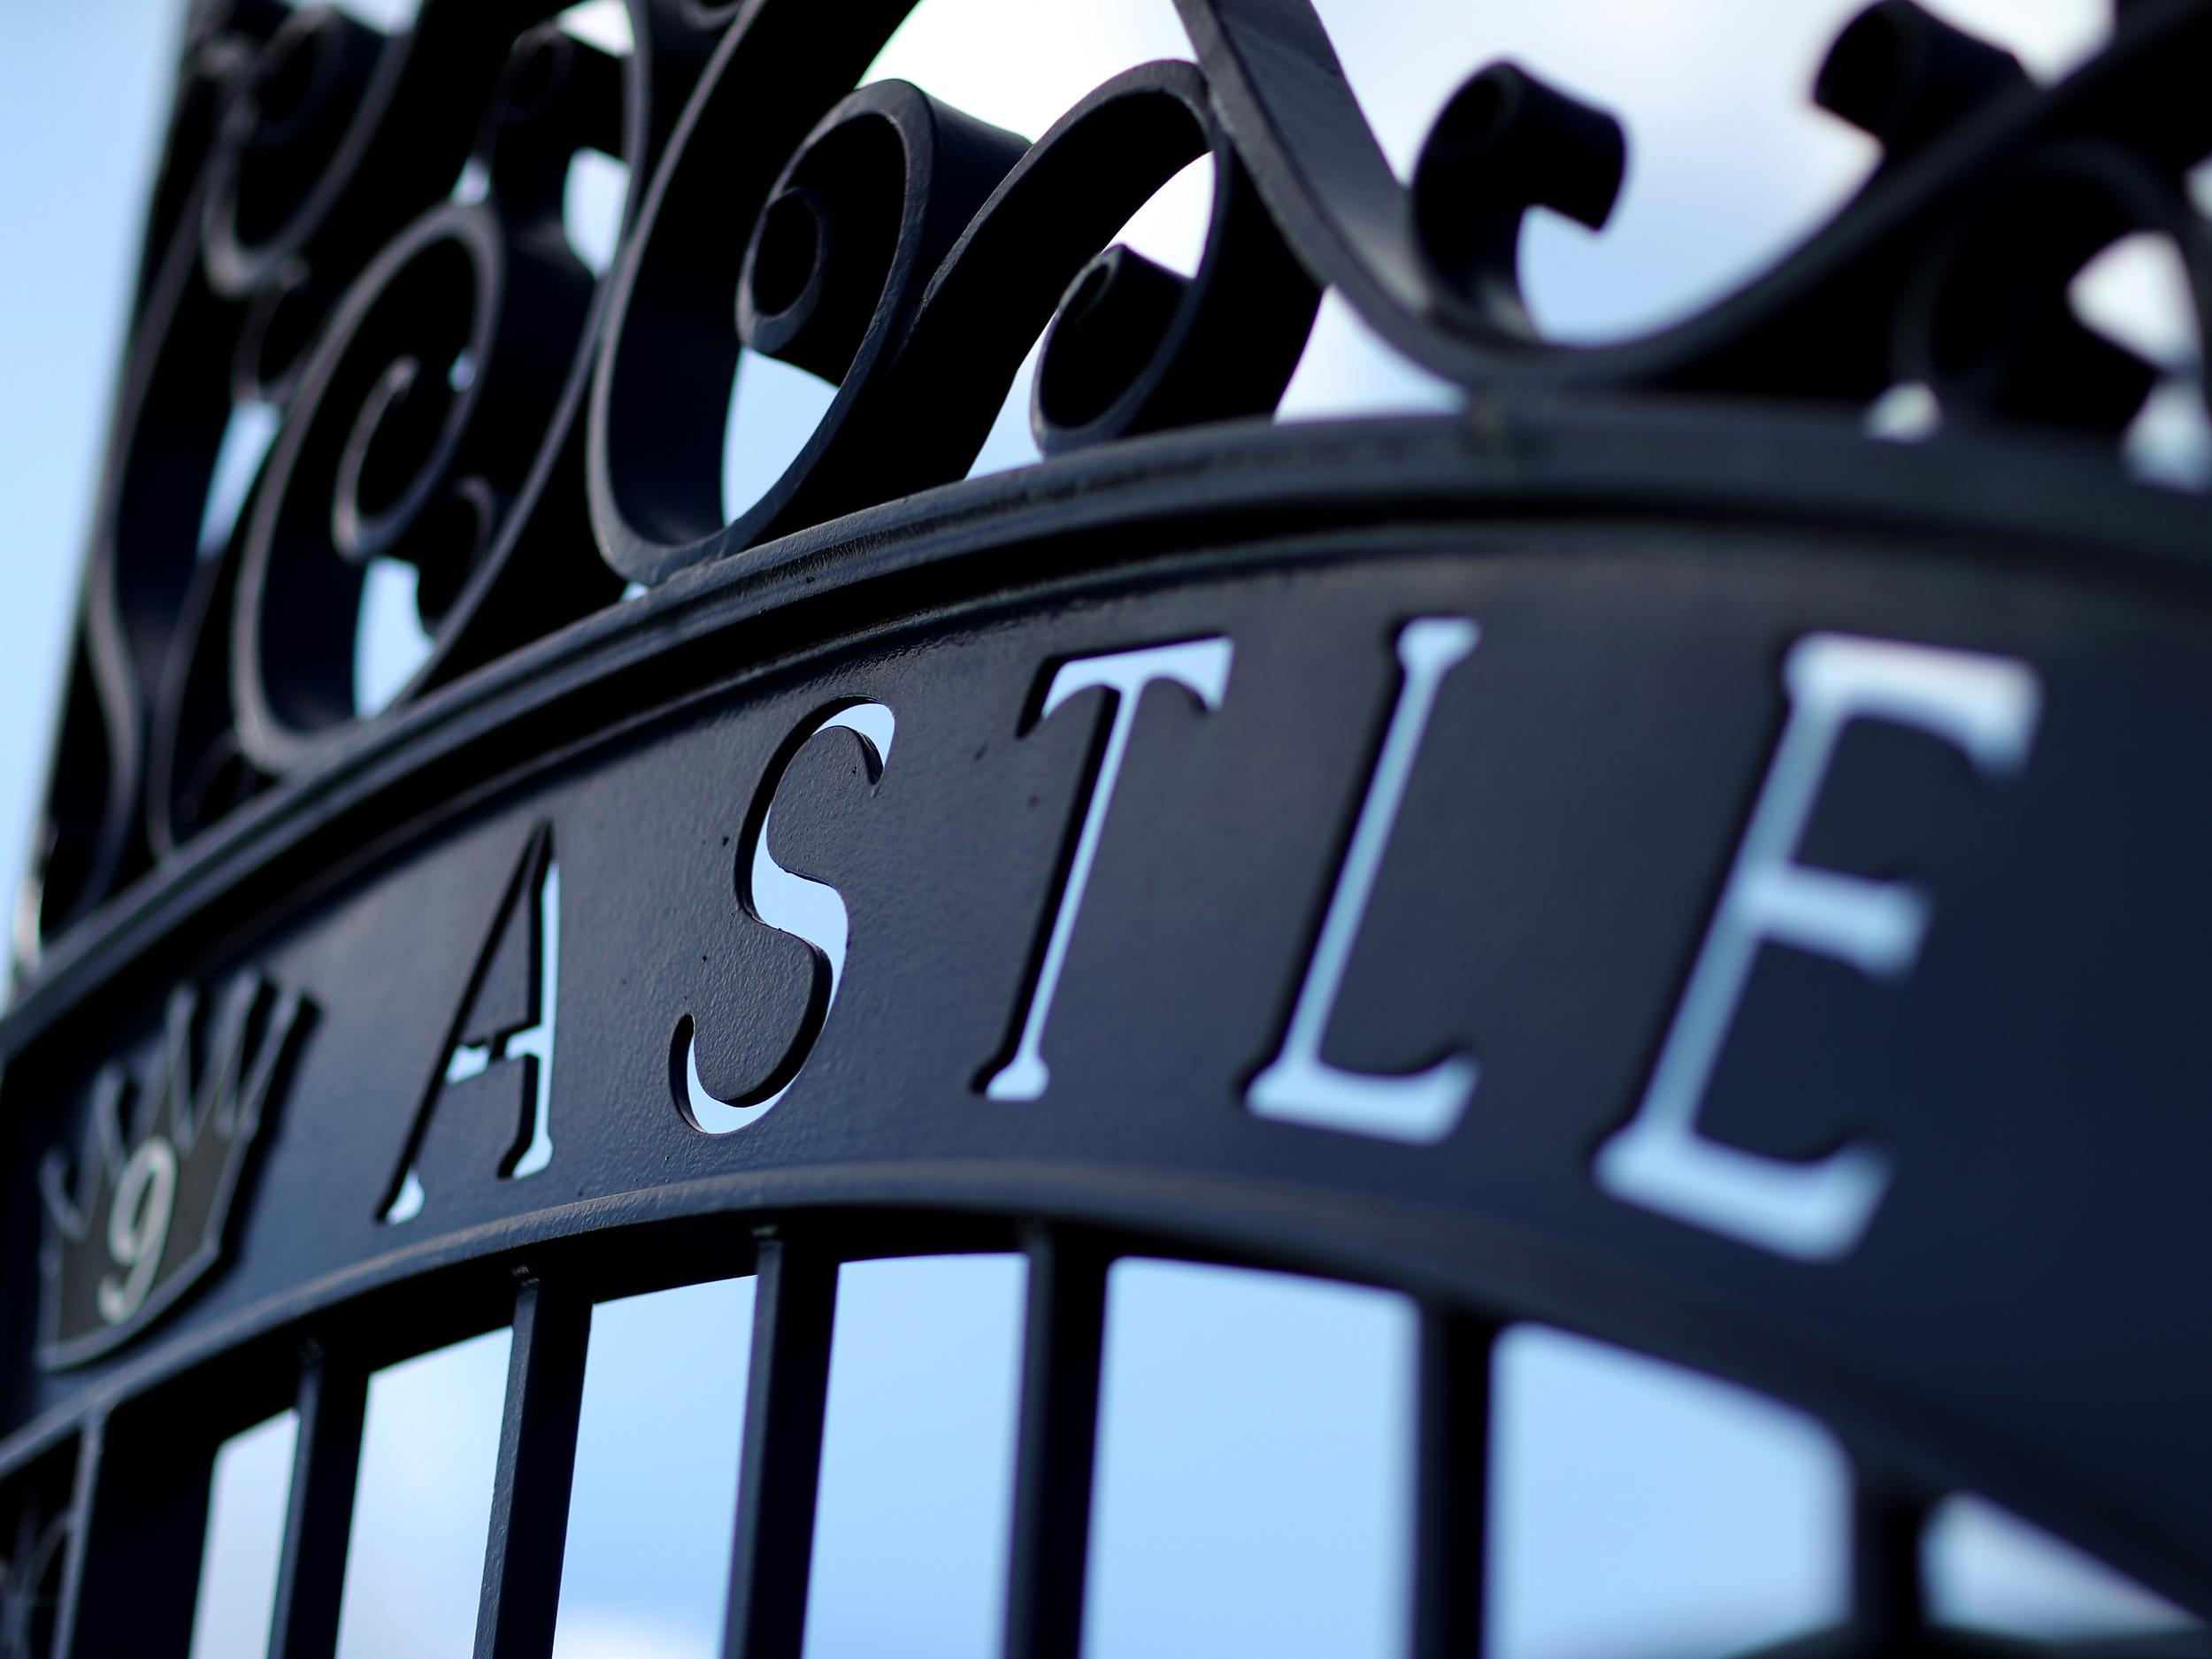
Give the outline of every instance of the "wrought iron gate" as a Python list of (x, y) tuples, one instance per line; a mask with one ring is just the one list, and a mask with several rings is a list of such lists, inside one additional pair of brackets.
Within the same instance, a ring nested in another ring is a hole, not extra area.
[[(1502, 1325), (1538, 1317), (1738, 1380), (1817, 1414), (1849, 1447), (1859, 1487), (1854, 1613), (1838, 1652), (1963, 1643), (1924, 1625), (1914, 1539), (1938, 1495), (1982, 1491), (2200, 1610), (2212, 1604), (2209, 1068), (2199, 1033), (2212, 995), (2212, 517), (2202, 496), (2131, 481), (2114, 449), (2154, 372), (2072, 317), (2067, 281), (2122, 234), (2170, 236), (2212, 313), (2212, 248), (2187, 175), (2212, 147), (2212, 5), (2135, 0), (2101, 54), (2055, 87), (1901, 0), (1881, 0), (1837, 40), (1815, 96), (1881, 142), (1884, 164), (1834, 220), (1732, 298), (1658, 334), (1601, 349), (1546, 343), (1520, 303), (1516, 246), (1532, 206), (1602, 223), (1626, 154), (1612, 119), (1508, 64), (1467, 80), (1401, 185), (1301, 0), (1177, 0), (1195, 57), (1118, 75), (1032, 143), (866, 71), (909, 0), (629, 0), (635, 50), (618, 60), (559, 28), (549, 0), (427, 0), (408, 34), (254, 0), (196, 6), (146, 249), (5, 1046), (1, 1651), (83, 1655), (184, 1651), (217, 1445), (287, 1404), (301, 1422), (272, 1653), (331, 1652), (370, 1371), (510, 1322), (514, 1347), (476, 1650), (549, 1653), (592, 1303), (690, 1278), (759, 1275), (726, 1650), (798, 1651), (837, 1264), (877, 1255), (1013, 1248), (1030, 1262), (1006, 1651), (1070, 1655), (1079, 1642), (1107, 1266), (1131, 1253), (1273, 1267), (1402, 1289), (1423, 1309), (1413, 1652), (1480, 1650), (1488, 1351)], [(1325, 288), (1467, 401), (1448, 417), (1271, 425)], [(838, 388), (797, 459), (733, 521), (717, 490), (724, 414), (741, 349), (784, 358)], [(350, 685), (365, 568), (412, 565), (430, 654), (390, 709), (357, 719)], [(1214, 163), (1204, 255), (1186, 276), (1113, 244), (1129, 214), (1195, 157)], [(561, 180), (583, 148), (620, 154), (636, 186), (603, 280), (561, 238)], [(210, 557), (195, 548), (228, 411), (250, 402), (282, 417), (248, 505)], [(1033, 469), (964, 478), (1019, 365), (1041, 333)], [(1943, 411), (1925, 442), (1870, 440), (1866, 405), (1909, 382)]]

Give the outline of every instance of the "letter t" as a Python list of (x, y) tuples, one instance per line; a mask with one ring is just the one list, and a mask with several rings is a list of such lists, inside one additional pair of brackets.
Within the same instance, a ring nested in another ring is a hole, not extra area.
[(1233, 650), (1231, 640), (1218, 636), (1068, 661), (1056, 671), (1042, 703), (1041, 721), (1081, 691), (1100, 687), (1108, 691), (1110, 723), (1046, 946), (1033, 984), (1026, 1014), (1013, 1056), (983, 1086), (987, 1098), (1004, 1101), (1036, 1100), (1046, 1092), (1050, 1072), (1041, 1053), (1041, 1041), (1143, 691), (1156, 680), (1171, 680), (1188, 689), (1209, 710), (1217, 709), (1225, 692)]

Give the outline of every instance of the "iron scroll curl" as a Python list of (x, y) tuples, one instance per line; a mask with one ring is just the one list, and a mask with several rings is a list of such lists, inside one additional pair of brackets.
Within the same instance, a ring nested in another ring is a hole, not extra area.
[[(639, 49), (622, 65), (547, 26), (555, 4), (425, 4), (412, 29), (388, 37), (331, 11), (227, 1), (195, 8), (163, 173), (156, 193), (64, 718), (71, 737), (55, 769), (35, 865), (16, 911), (15, 956), (23, 964), (105, 898), (268, 787), (271, 767), (312, 747), (305, 732), (272, 739), (266, 721), (250, 759), (232, 657), (243, 534), (196, 546), (204, 506), (221, 491), (225, 413), (260, 404), (285, 417), (302, 405), (303, 371), (342, 302), (390, 237), (450, 196), (473, 155), (480, 181), (497, 174), (504, 230), (526, 241), (558, 242), (561, 170), (580, 147), (615, 150), (642, 178), (711, 42), (672, 0), (634, 0), (630, 19)], [(617, 588), (584, 528), (576, 414), (588, 378), (594, 332), (588, 317), (574, 331), (565, 385), (527, 424), (544, 436), (534, 462), (477, 551), (402, 702), (606, 603)], [(325, 628), (346, 635), (350, 612)]]
[[(2066, 284), (2098, 250), (2137, 230), (2170, 236), (2189, 273), (2199, 334), (2212, 313), (2212, 248), (2186, 175), (2212, 146), (2212, 121), (2181, 82), (2212, 45), (2212, 9), (2198, 0), (2148, 0), (2123, 12), (2104, 50), (2055, 87), (1905, 0), (1878, 0), (1838, 35), (1813, 96), (1881, 142), (1884, 162), (1830, 223), (1732, 296), (1655, 334), (1598, 348), (1546, 340), (1519, 288), (1520, 227), (1536, 207), (1602, 226), (1621, 181), (1627, 136), (1612, 117), (1509, 63), (1479, 68), (1443, 107), (1407, 180), (1388, 168), (1317, 16), (1303, 0), (1178, 0), (1196, 62), (1140, 65), (1087, 95), (1033, 145), (908, 88), (855, 85), (912, 9), (910, 0), (822, 10), (789, 0), (627, 0), (634, 48), (622, 62), (562, 29), (552, 0), (426, 0), (411, 28), (388, 37), (339, 13), (236, 1), (197, 12), (149, 249), (68, 700), (69, 764), (54, 773), (39, 870), (18, 916), (21, 963), (277, 780), (314, 769), (367, 718), (347, 690), (363, 559), (413, 562), (428, 647), (396, 710), (645, 584), (962, 479), (1033, 342), (1044, 341), (1030, 424), (1047, 456), (1273, 411), (1326, 288), (1407, 358), (1482, 398), (1561, 395), (1780, 396), (1851, 420), (1897, 381), (1925, 382), (1955, 424), (2065, 427), (2106, 445), (2143, 405), (2153, 368), (2071, 317)], [(438, 396), (439, 366), (341, 388), (373, 289), (430, 220), (488, 231), (503, 252), (480, 324), (533, 332), (530, 390), (482, 432), (465, 388), (441, 440), (414, 439), (424, 496), (363, 540), (342, 486), (391, 465)], [(777, 354), (838, 383), (829, 410), (762, 498), (726, 513), (718, 482), (733, 375), (743, 350)], [(1215, 175), (1202, 254), (1187, 278), (1116, 244), (1121, 223), (1179, 168), (1205, 156)], [(621, 153), (630, 177), (611, 267), (594, 283), (568, 264), (559, 222), (565, 168), (584, 149)], [(199, 554), (190, 530), (215, 484), (223, 412), (248, 403), (270, 406), (280, 431), (236, 532)], [(351, 460), (304, 478), (307, 425), (359, 436)], [(535, 276), (558, 269), (565, 300), (533, 314)], [(461, 452), (490, 442), (503, 456), (488, 472)], [(321, 641), (286, 666), (283, 638)]]

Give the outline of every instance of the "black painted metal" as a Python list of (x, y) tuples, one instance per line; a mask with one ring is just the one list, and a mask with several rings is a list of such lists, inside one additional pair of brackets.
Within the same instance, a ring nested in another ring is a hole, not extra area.
[(518, 1284), (512, 1331), (508, 1390), (493, 1498), (476, 1643), (477, 1652), (503, 1659), (551, 1653), (558, 1597), (547, 1592), (560, 1580), (582, 1394), (589, 1306), (570, 1291), (548, 1289), (533, 1277)]
[(344, 1356), (311, 1348), (301, 1356), (295, 1457), (274, 1597), (269, 1651), (272, 1659), (303, 1659), (334, 1651), (345, 1556), (349, 1541), (365, 1405), (366, 1373)]
[(820, 1248), (770, 1237), (758, 1249), (755, 1333), (748, 1390), (725, 1649), (731, 1659), (797, 1659), (803, 1636), (834, 1302), (837, 1262)]
[(1494, 1331), (1462, 1311), (1433, 1306), (1424, 1314), (1419, 1359), (1417, 1478), (1412, 1654), (1415, 1659), (1448, 1659), (1482, 1651), (1486, 1583), (1490, 1413), (1490, 1365)]
[(1108, 1254), (1077, 1229), (1040, 1230), (1029, 1241), (1027, 1294), (1006, 1641), (1009, 1659), (1065, 1659), (1079, 1652), (1096, 1434)]
[[(1590, 350), (1541, 341), (1520, 297), (1516, 245), (1532, 205), (1602, 224), (1626, 153), (1612, 118), (1506, 64), (1470, 76), (1400, 185), (1302, 0), (1179, 0), (1197, 58), (1117, 75), (1033, 144), (865, 71), (909, 4), (630, 0), (637, 48), (620, 64), (558, 29), (552, 0), (432, 0), (393, 38), (337, 14), (218, 0), (196, 7), (142, 268), (53, 785), (1, 1042), (1, 1654), (181, 1650), (215, 1447), (287, 1402), (301, 1421), (272, 1653), (333, 1650), (369, 1371), (456, 1337), (511, 1324), (515, 1342), (476, 1650), (549, 1653), (591, 1302), (701, 1278), (760, 1274), (726, 1651), (756, 1659), (800, 1649), (838, 1263), (882, 1253), (1021, 1249), (1031, 1269), (1005, 1649), (1031, 1659), (1079, 1648), (1107, 1267), (1133, 1252), (1287, 1268), (1401, 1288), (1423, 1308), (1413, 1652), (1480, 1650), (1493, 1336), (1522, 1317), (1564, 1324), (1763, 1387), (1833, 1424), (1860, 1470), (1855, 1617), (1836, 1650), (1926, 1646), (1917, 1527), (1944, 1492), (1985, 1491), (2200, 1609), (2212, 1604), (2212, 1337), (2184, 1294), (2212, 1263), (2212, 1083), (2194, 1035), (2211, 990), (2212, 511), (2128, 480), (2115, 449), (2154, 372), (2071, 317), (2068, 280), (2131, 230), (2170, 235), (2212, 316), (2212, 245), (2185, 177), (2212, 147), (2212, 4), (2137, 0), (2101, 54), (2055, 88), (1901, 0), (1873, 5), (1838, 39), (1815, 96), (1882, 142), (1885, 163), (1829, 226), (1731, 300), (1650, 338)], [(1622, 1195), (1600, 1164), (1645, 1100), (1799, 695), (1796, 652), (1830, 636), (1904, 647), (1913, 673), (1980, 673), (1979, 739), (1876, 702), (1837, 740), (1795, 858), (1932, 895), (1919, 948), (1881, 973), (1777, 943), (1742, 990), (1699, 1121), (1706, 1136), (1772, 1166), (1872, 1146), (1889, 1173), (1860, 1236), (1800, 1254)], [(1268, 426), (1325, 286), (1469, 403), (1432, 419)], [(1267, 1105), (1356, 865), (1353, 927), (1311, 1059), (1374, 1079), (1479, 1064), (1463, 1109), (1416, 1133), (1356, 1132)], [(753, 349), (838, 383), (824, 421), (759, 503), (726, 515), (717, 478), (732, 371)], [(413, 564), (431, 655), (391, 709), (357, 719), (349, 690), (364, 565)], [(1198, 156), (1215, 167), (1205, 251), (1187, 278), (1113, 244), (1127, 215)], [(596, 283), (561, 237), (561, 180), (580, 149), (620, 151), (633, 184), (613, 269)], [(227, 410), (273, 403), (280, 435), (227, 544), (193, 548)], [(1042, 336), (1033, 469), (962, 481), (1025, 354)], [(1449, 634), (1372, 862), (1358, 865), (1427, 618)], [(800, 938), (755, 888), (761, 844), (775, 866), (837, 890), (849, 941)], [(1944, 430), (1909, 447), (1861, 435), (1867, 399), (1913, 380), (1934, 388)], [(1140, 648), (1184, 648), (1164, 680), (1056, 693), (1056, 676)], [(188, 1154), (224, 1143), (236, 1195)], [(719, 1134), (713, 1102), (767, 1110)]]

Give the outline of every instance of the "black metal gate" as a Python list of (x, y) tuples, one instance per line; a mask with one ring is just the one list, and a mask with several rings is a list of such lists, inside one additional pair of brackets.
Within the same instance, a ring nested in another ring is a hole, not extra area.
[[(1836, 42), (1816, 96), (1882, 142), (1885, 164), (1835, 220), (1735, 297), (1656, 336), (1600, 349), (1544, 343), (1519, 303), (1516, 242), (1531, 206), (1603, 222), (1624, 162), (1617, 123), (1508, 64), (1468, 80), (1400, 185), (1301, 0), (1178, 0), (1196, 57), (1117, 76), (1032, 144), (895, 82), (854, 88), (907, 0), (634, 0), (626, 61), (563, 33), (544, 0), (426, 0), (411, 34), (244, 0), (196, 6), (147, 250), (5, 1047), (0, 1653), (183, 1653), (218, 1445), (288, 1404), (300, 1418), (272, 1653), (333, 1651), (369, 1372), (456, 1338), (511, 1324), (514, 1340), (476, 1651), (549, 1654), (593, 1302), (708, 1276), (759, 1275), (726, 1650), (757, 1659), (800, 1648), (838, 1263), (905, 1253), (1019, 1250), (1030, 1263), (1005, 1650), (1072, 1655), (1081, 1629), (1107, 1268), (1130, 1254), (1241, 1263), (1398, 1288), (1422, 1308), (1413, 1653), (1481, 1650), (1489, 1350), (1502, 1326), (1538, 1318), (1734, 1379), (1815, 1413), (1844, 1440), (1858, 1486), (1852, 1615), (1832, 1650), (1980, 1649), (1924, 1619), (1916, 1529), (1942, 1494), (1982, 1492), (2196, 1609), (2212, 1607), (2212, 1325), (2200, 1309), (2212, 1253), (2212, 516), (2200, 495), (2132, 482), (2114, 452), (2154, 372), (2073, 318), (2068, 280), (2118, 236), (2170, 236), (2212, 314), (2212, 248), (2186, 176), (2212, 147), (2212, 4), (2137, 0), (2100, 55), (2055, 87), (1901, 0), (1874, 5)], [(1409, 358), (1468, 389), (1463, 412), (1417, 419), (1270, 424), (1327, 288)], [(717, 493), (723, 417), (741, 345), (834, 383), (829, 411), (778, 482), (730, 522)], [(411, 565), (430, 655), (389, 710), (357, 719), (350, 688), (365, 569)], [(1187, 277), (1110, 244), (1133, 211), (1197, 157), (1215, 163), (1205, 253)], [(637, 184), (603, 281), (560, 239), (560, 181), (581, 148), (621, 154)], [(228, 410), (254, 401), (282, 423), (227, 545), (194, 549)], [(964, 479), (1023, 357), (1047, 330), (1033, 412), (1041, 465)], [(1914, 444), (1869, 439), (1864, 408), (1897, 384), (1925, 388), (1943, 426)]]

